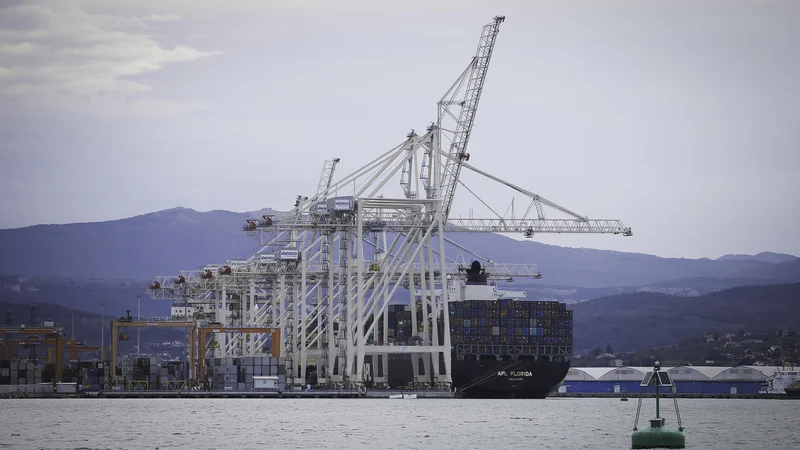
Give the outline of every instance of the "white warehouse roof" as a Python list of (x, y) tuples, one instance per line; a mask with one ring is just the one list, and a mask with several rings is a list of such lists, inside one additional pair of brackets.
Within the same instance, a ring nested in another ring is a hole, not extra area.
[(720, 374), (730, 368), (727, 367), (710, 366), (679, 366), (669, 370), (669, 375), (675, 380), (699, 381), (700, 380), (712, 380)]
[[(709, 381), (748, 380), (757, 381), (762, 380), (773, 375), (783, 368), (774, 366), (741, 366), (731, 367), (709, 366), (681, 366), (677, 367), (662, 367), (662, 370), (667, 370), (671, 377), (677, 381)], [(623, 367), (570, 367), (564, 381), (641, 381), (647, 372), (651, 371), (653, 367), (636, 367), (627, 366)]]
[[(647, 372), (653, 369), (650, 367), (626, 367), (594, 367), (582, 368), (576, 367), (569, 370), (565, 379), (568, 381), (638, 381), (642, 380)], [(665, 367), (663, 370), (670, 369)]]

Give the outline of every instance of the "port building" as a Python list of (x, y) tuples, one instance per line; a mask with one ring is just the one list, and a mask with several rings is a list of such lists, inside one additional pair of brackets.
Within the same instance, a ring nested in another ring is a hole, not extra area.
[[(754, 395), (759, 393), (766, 379), (782, 369), (774, 366), (741, 366), (731, 367), (709, 366), (679, 366), (661, 368), (668, 372), (675, 383), (677, 392), (686, 394), (743, 395)], [(623, 392), (634, 393), (642, 392), (639, 384), (651, 367), (572, 367), (568, 372), (558, 391), (564, 393), (619, 393)]]

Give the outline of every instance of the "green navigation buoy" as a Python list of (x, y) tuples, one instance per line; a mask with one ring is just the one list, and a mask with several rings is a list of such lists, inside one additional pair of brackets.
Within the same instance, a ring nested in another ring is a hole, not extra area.
[[(642, 388), (655, 385), (656, 393), (656, 418), (650, 420), (650, 428), (637, 429), (643, 395), (640, 394), (635, 423), (631, 437), (632, 441), (632, 449), (654, 449), (659, 448), (680, 449), (685, 448), (685, 438), (675, 395), (674, 385), (667, 372), (660, 370), (660, 363), (656, 361), (654, 370), (647, 373), (640, 385)], [(664, 426), (666, 422), (664, 418), (660, 416), (660, 387), (666, 387), (672, 390), (678, 424), (677, 429)]]

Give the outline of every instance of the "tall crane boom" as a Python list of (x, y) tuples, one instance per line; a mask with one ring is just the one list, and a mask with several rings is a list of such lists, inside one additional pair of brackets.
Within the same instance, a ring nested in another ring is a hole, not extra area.
[[(441, 186), (438, 193), (442, 202), (442, 216), (445, 221), (448, 217), (463, 160), (468, 158), (466, 151), (484, 83), (500, 24), (505, 20), (505, 16), (495, 16), (492, 22), (483, 27), (476, 54), (469, 67), (465, 96), (462, 105), (448, 154), (456, 158), (448, 158), (445, 163), (441, 178)], [(441, 123), (445, 113), (450, 114), (447, 108), (453, 102), (446, 100), (448, 94), (454, 89), (452, 88), (439, 103), (439, 117), (437, 125), (441, 132)], [(464, 74), (453, 86), (463, 83), (463, 76), (467, 74), (466, 70)]]
[(334, 158), (334, 159), (325, 161), (320, 178), (315, 196), (316, 201), (321, 201), (326, 199), (331, 186), (332, 181), (336, 166), (340, 162), (340, 158)]

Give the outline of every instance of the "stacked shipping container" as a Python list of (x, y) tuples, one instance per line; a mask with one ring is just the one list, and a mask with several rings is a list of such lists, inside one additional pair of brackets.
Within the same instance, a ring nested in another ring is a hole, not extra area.
[(132, 367), (122, 367), (123, 372), (117, 375), (124, 377), (124, 380), (126, 387), (132, 383), (137, 382), (141, 383), (146, 381), (150, 389), (156, 390), (158, 386), (158, 376), (159, 366), (156, 358), (144, 357), (140, 357), (135, 359)]
[[(554, 301), (525, 301), (500, 299), (496, 301), (485, 300), (456, 302), (449, 303), (451, 344), (519, 345), (562, 345), (571, 346), (573, 342), (573, 311), (567, 310), (565, 304)], [(412, 344), (414, 335), (422, 332), (424, 327), (421, 308), (418, 303), (417, 312), (417, 332), (412, 329), (412, 314), (408, 305), (389, 305), (388, 310), (388, 343)], [(379, 320), (379, 341), (382, 341), (382, 320)], [(440, 320), (439, 326), (440, 342), (443, 338), (442, 325)], [(433, 321), (429, 319), (429, 327), (433, 327)]]
[(27, 361), (15, 361), (4, 360), (0, 362), (0, 385), (18, 385), (37, 384), (42, 383), (42, 373), (41, 369), (31, 362)]
[(283, 358), (263, 356), (265, 357), (236, 357), (210, 358), (206, 360), (206, 376), (213, 391), (253, 391), (253, 376), (278, 376), (278, 390), (284, 390), (286, 378), (286, 366)]
[[(29, 361), (9, 360), (0, 361), (0, 385), (31, 385), (43, 383), (52, 383), (55, 379), (56, 369), (54, 364), (48, 364), (41, 366)], [(105, 385), (105, 378), (104, 363), (95, 361), (82, 361), (72, 360), (62, 371), (62, 383), (76, 383), (84, 389), (91, 390), (103, 389)]]
[(565, 304), (554, 301), (525, 301), (501, 299), (496, 301), (473, 301), (453, 302), (449, 304), (451, 343), (457, 344), (516, 345), (564, 345), (571, 346), (573, 341), (573, 311), (567, 310)]
[(116, 376), (116, 384), (127, 388), (142, 389), (146, 381), (148, 390), (171, 390), (183, 387), (185, 382), (189, 379), (188, 363), (181, 361), (160, 361), (155, 357), (140, 357), (133, 359), (132, 364), (118, 366)]
[[(95, 361), (80, 361), (74, 360), (69, 363), (68, 373), (72, 378), (68, 381), (75, 382), (85, 390), (97, 390), (104, 389), (106, 384), (105, 373), (105, 366), (103, 362)], [(63, 381), (67, 382), (65, 376)]]

